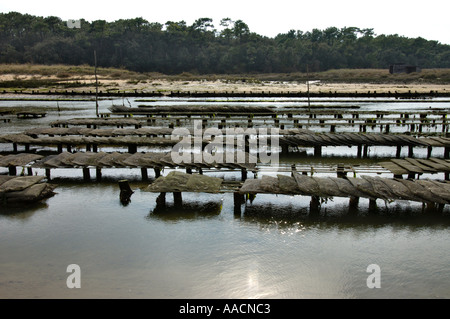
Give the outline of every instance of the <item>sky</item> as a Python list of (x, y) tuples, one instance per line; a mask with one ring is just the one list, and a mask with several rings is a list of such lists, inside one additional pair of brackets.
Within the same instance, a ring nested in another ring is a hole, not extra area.
[(211, 18), (216, 28), (220, 27), (219, 23), (222, 18), (244, 21), (249, 27), (251, 32), (270, 37), (293, 30), (310, 31), (315, 28), (323, 30), (329, 27), (343, 27), (374, 28), (375, 35), (392, 34), (413, 38), (421, 37), (430, 40), (434, 40), (444, 44), (450, 44), (450, 0), (429, 0), (425, 1), (411, 0), (379, 0), (375, 1), (359, 0), (316, 0), (312, 1), (296, 0), (190, 0), (182, 0), (146, 1), (128, 0), (121, 2), (98, 0), (17, 0), (0, 3), (0, 12), (5, 13), (13, 11), (39, 16), (57, 16), (65, 21), (71, 19), (84, 19), (88, 21), (103, 20), (110, 22), (117, 20), (141, 17), (150, 22), (158, 22), (163, 24), (169, 21), (178, 22), (184, 20), (189, 26), (198, 18)]

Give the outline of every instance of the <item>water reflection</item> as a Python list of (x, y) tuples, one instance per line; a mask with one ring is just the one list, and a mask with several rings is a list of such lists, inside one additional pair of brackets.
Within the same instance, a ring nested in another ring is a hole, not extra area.
[[(259, 230), (266, 231), (277, 230), (282, 234), (292, 234), (301, 232), (308, 228), (313, 228), (325, 231), (329, 228), (362, 232), (390, 227), (413, 231), (419, 231), (423, 229), (429, 229), (442, 230), (450, 227), (450, 210), (447, 206), (444, 211), (427, 210), (421, 203), (401, 202), (387, 203), (379, 200), (376, 210), (369, 211), (368, 201), (361, 201), (357, 207), (349, 207), (347, 200), (323, 202), (319, 212), (311, 213), (309, 203), (310, 197), (296, 196), (292, 198), (288, 196), (266, 196), (247, 198), (246, 202), (241, 206), (241, 214), (236, 215), (234, 210), (233, 194), (226, 194), (221, 198), (214, 200), (207, 197), (195, 200), (195, 196), (184, 194), (183, 203), (178, 203), (168, 193), (167, 200), (161, 201), (161, 194), (152, 194), (152, 207), (149, 213), (145, 218), (149, 220), (157, 220), (171, 223), (181, 221), (199, 221), (221, 217), (237, 221), (243, 225), (252, 227), (256, 225)], [(148, 196), (148, 193), (143, 193), (142, 196)]]
[(380, 229), (387, 226), (414, 231), (418, 231), (428, 228), (439, 230), (450, 228), (450, 215), (448, 212), (438, 213), (424, 211), (418, 204), (414, 207), (408, 206), (397, 205), (381, 207), (375, 212), (368, 212), (366, 207), (358, 208), (349, 210), (346, 206), (337, 206), (333, 208), (332, 213), (323, 212), (316, 214), (310, 214), (308, 207), (297, 207), (293, 205), (278, 205), (256, 204), (246, 206), (241, 221), (247, 224), (256, 224), (264, 231), (276, 229), (283, 233), (296, 233), (311, 227), (322, 230), (329, 228), (335, 228), (343, 230), (354, 229), (354, 230), (364, 232), (368, 230)]
[(154, 209), (150, 212), (146, 218), (149, 220), (154, 219), (161, 220), (167, 222), (175, 222), (183, 220), (188, 220), (193, 221), (199, 219), (205, 219), (214, 218), (220, 215), (222, 208), (222, 202), (197, 202), (187, 203), (185, 202), (180, 205), (174, 204), (164, 204), (166, 205), (157, 204)]
[(0, 219), (22, 220), (26, 220), (31, 218), (34, 214), (40, 211), (48, 208), (48, 204), (45, 202), (39, 202), (35, 203), (25, 203), (27, 204), (19, 203), (9, 203), (4, 205), (0, 203)]

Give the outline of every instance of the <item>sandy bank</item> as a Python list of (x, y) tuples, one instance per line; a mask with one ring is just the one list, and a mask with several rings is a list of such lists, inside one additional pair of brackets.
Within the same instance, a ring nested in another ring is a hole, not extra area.
[[(184, 81), (178, 80), (157, 79), (147, 80), (134, 80), (112, 79), (108, 77), (99, 78), (99, 91), (106, 92), (131, 92), (135, 91), (144, 92), (156, 92), (167, 93), (180, 91), (181, 92), (211, 92), (219, 93), (226, 92), (247, 93), (251, 92), (256, 93), (263, 92), (267, 93), (300, 92), (307, 92), (308, 88), (306, 82), (259, 81), (201, 80), (188, 80)], [(23, 92), (57, 90), (65, 90), (78, 92), (87, 91), (95, 91), (95, 80), (94, 76), (85, 76), (71, 77), (62, 79), (53, 77), (26, 75), (19, 75), (5, 74), (0, 76), (0, 89), (12, 92), (15, 90), (22, 90)], [(405, 93), (409, 92), (428, 93), (431, 91), (438, 92), (450, 92), (450, 85), (446, 84), (420, 83), (403, 84), (395, 83), (332, 83), (328, 82), (312, 81), (309, 86), (310, 92), (335, 92), (339, 93), (372, 92), (382, 93), (391, 92)], [(43, 81), (54, 82), (50, 85), (22, 88), (20, 86), (6, 88), (2, 87), (1, 82), (14, 80), (27, 81), (36, 80), (38, 84)]]

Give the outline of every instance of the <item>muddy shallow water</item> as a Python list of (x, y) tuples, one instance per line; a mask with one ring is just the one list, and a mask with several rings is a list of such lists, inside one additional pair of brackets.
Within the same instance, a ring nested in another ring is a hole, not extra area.
[[(312, 217), (308, 212), (310, 198), (304, 196), (260, 195), (243, 205), (241, 216), (233, 213), (233, 194), (183, 194), (184, 209), (174, 209), (162, 214), (155, 211), (157, 194), (141, 191), (148, 184), (140, 181), (140, 171), (132, 169), (104, 170), (102, 182), (83, 182), (80, 170), (56, 170), (52, 174), (57, 194), (41, 203), (27, 206), (2, 206), (0, 216), (0, 297), (5, 298), (450, 298), (450, 255), (450, 211), (446, 206), (442, 215), (425, 212), (421, 204), (403, 201), (391, 203), (378, 202), (378, 213), (367, 213), (368, 202), (361, 198), (357, 211), (348, 211), (348, 200), (336, 198), (323, 203), (320, 214)], [(96, 116), (90, 102), (64, 102), (65, 106), (86, 107), (87, 111), (79, 110), (58, 115), (53, 112), (42, 119), (14, 121), (0, 127), (0, 133), (19, 132), (31, 126), (45, 126), (56, 118)], [(307, 164), (321, 162), (327, 164), (353, 160), (346, 150), (329, 150), (322, 159), (291, 156), (282, 158), (283, 163), (303, 161)], [(120, 202), (118, 180), (127, 178), (135, 191), (128, 206)], [(81, 288), (69, 289), (67, 285), (67, 267), (72, 264), (79, 265)], [(379, 265), (381, 288), (371, 288), (367, 286), (368, 265)], [(419, 107), (418, 103), (400, 103), (397, 107)], [(241, 175), (232, 173), (219, 173), (236, 180)], [(112, 101), (101, 101), (101, 108), (105, 111)], [(448, 103), (433, 103), (433, 107), (448, 107)], [(0, 101), (0, 106), (12, 105), (17, 102)], [(167, 195), (167, 204), (172, 205), (172, 196)], [(370, 166), (374, 159), (368, 158), (364, 162)], [(381, 103), (377, 108), (392, 107)], [(6, 151), (11, 145), (1, 145)], [(368, 109), (376, 106), (367, 102)], [(45, 103), (33, 101), (33, 105)]]

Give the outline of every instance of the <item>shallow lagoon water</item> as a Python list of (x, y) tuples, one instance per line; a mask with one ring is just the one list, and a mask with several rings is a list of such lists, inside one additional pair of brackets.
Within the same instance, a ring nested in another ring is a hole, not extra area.
[[(85, 184), (66, 182), (57, 187), (58, 194), (40, 205), (3, 212), (0, 216), (1, 236), (0, 253), (1, 275), (0, 295), (5, 298), (312, 298), (446, 298), (450, 297), (448, 269), (450, 259), (448, 255), (450, 216), (425, 216), (419, 205), (397, 204), (390, 207), (379, 206), (380, 212), (376, 215), (367, 215), (362, 200), (360, 212), (355, 215), (345, 214), (345, 204), (334, 203), (328, 208), (323, 207), (321, 216), (312, 217), (307, 214), (309, 199), (286, 196), (258, 196), (239, 217), (233, 214), (232, 194), (203, 195), (183, 194), (185, 204), (213, 203), (223, 206), (219, 212), (194, 213), (185, 211), (162, 214), (154, 214), (156, 194), (139, 191), (140, 182), (131, 185), (136, 190), (127, 206), (120, 204), (118, 183)], [(81, 289), (68, 289), (66, 284), (68, 264), (78, 264), (81, 269)], [(366, 282), (368, 275), (366, 268), (372, 264), (380, 265), (381, 272), (381, 289), (368, 289)]]
[[(0, 207), (0, 297), (5, 298), (450, 298), (450, 292), (450, 243), (450, 212), (447, 206), (442, 215), (424, 212), (420, 203), (406, 202), (378, 203), (378, 212), (372, 215), (367, 212), (368, 203), (361, 198), (357, 212), (348, 212), (348, 200), (334, 199), (324, 203), (318, 216), (308, 214), (310, 198), (302, 196), (257, 195), (254, 201), (243, 204), (241, 216), (234, 215), (232, 194), (183, 194), (185, 209), (161, 214), (155, 212), (157, 194), (141, 191), (147, 184), (140, 182), (140, 170), (105, 170), (103, 182), (82, 182), (80, 171), (55, 171), (53, 183), (58, 185), (55, 196), (39, 204), (22, 207)], [(69, 264), (78, 264), (81, 270), (81, 289), (69, 289), (66, 284)], [(118, 181), (126, 177), (135, 191), (128, 206), (120, 203)], [(367, 285), (367, 266), (378, 264), (381, 271), (381, 288), (370, 289)], [(45, 125), (52, 117), (41, 120), (30, 120), (30, 124)], [(331, 154), (324, 162), (333, 163), (334, 159)], [(169, 193), (166, 200), (171, 204), (172, 198)]]

